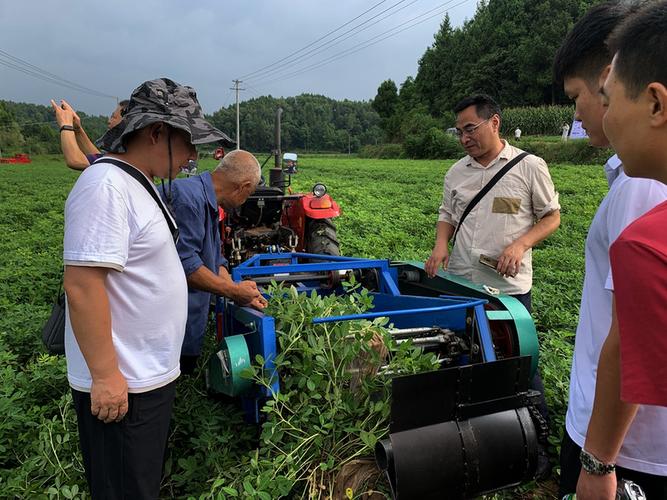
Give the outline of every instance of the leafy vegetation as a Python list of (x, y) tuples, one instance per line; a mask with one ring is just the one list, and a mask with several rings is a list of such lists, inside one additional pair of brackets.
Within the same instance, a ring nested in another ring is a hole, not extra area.
[[(2, 496), (24, 498), (79, 498), (87, 495), (78, 447), (75, 419), (66, 380), (64, 359), (45, 355), (39, 334), (60, 284), (64, 201), (78, 174), (66, 168), (59, 156), (44, 156), (28, 165), (1, 165), (0, 226), (4, 236), (0, 241), (0, 383), (0, 489)], [(295, 190), (309, 190), (316, 181), (324, 181), (344, 212), (336, 222), (344, 255), (424, 261), (431, 249), (443, 175), (452, 162), (401, 160), (366, 160), (343, 156), (302, 156), (299, 174), (293, 178)], [(240, 410), (229, 402), (206, 397), (203, 370), (179, 381), (162, 489), (162, 497), (267, 498), (291, 484), (296, 463), (289, 465), (278, 463), (275, 434), (283, 431), (281, 443), (295, 450), (298, 441), (288, 441), (280, 424), (259, 434), (243, 423)], [(601, 167), (552, 165), (550, 170), (563, 204), (561, 228), (534, 251), (534, 310), (541, 343), (541, 367), (553, 420), (552, 451), (557, 451), (565, 411), (571, 352), (583, 278), (583, 245), (588, 225), (607, 188)], [(298, 376), (284, 408), (298, 408), (300, 395), (321, 393), (326, 368), (316, 360), (309, 361), (313, 376)], [(383, 409), (363, 415), (368, 423), (349, 433), (350, 448), (341, 449), (339, 458), (361, 452), (382, 433), (374, 431)], [(307, 460), (312, 459), (321, 485), (323, 473), (330, 470), (329, 460), (311, 448)], [(320, 416), (314, 413), (291, 421), (291, 425), (319, 425)], [(509, 494), (510, 498), (534, 496), (532, 486)], [(293, 358), (302, 360), (318, 346), (306, 345)], [(335, 363), (346, 363), (355, 351), (339, 353)], [(380, 329), (382, 325), (363, 324), (359, 328)], [(213, 160), (204, 160), (203, 167), (213, 168)], [(280, 422), (279, 413), (274, 413), (272, 422)], [(324, 446), (330, 436), (325, 433), (321, 442)], [(289, 339), (288, 326), (280, 326)], [(283, 411), (279, 404), (272, 411)], [(307, 391), (298, 390), (302, 382)], [(364, 303), (360, 296), (357, 307)]]

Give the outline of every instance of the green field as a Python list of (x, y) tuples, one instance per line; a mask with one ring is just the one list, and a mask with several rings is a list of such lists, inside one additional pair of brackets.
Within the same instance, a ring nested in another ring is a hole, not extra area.
[[(76, 425), (67, 386), (64, 359), (45, 355), (39, 334), (60, 284), (64, 201), (79, 174), (66, 168), (60, 157), (40, 157), (28, 165), (0, 165), (0, 331), (0, 473), (0, 496), (28, 498), (80, 498), (85, 487), (77, 442)], [(365, 160), (344, 156), (300, 156), (300, 173), (294, 177), (294, 189), (309, 190), (316, 181), (325, 183), (344, 211), (337, 223), (343, 254), (356, 256), (419, 260), (428, 258), (433, 240), (437, 208), (440, 202), (443, 175), (452, 162), (400, 160)], [(551, 173), (562, 200), (562, 223), (559, 231), (535, 250), (533, 304), (541, 345), (541, 368), (553, 419), (553, 456), (562, 429), (568, 386), (569, 367), (583, 278), (583, 246), (588, 225), (607, 188), (601, 167), (589, 166), (551, 165)], [(256, 468), (253, 431), (242, 424), (240, 413), (232, 406), (206, 397), (202, 372), (193, 379), (180, 380), (162, 494), (166, 497), (208, 497), (209, 492), (252, 491), (263, 478), (254, 478), (250, 472)], [(522, 488), (525, 497), (538, 497), (541, 489)], [(213, 160), (205, 160), (202, 166), (212, 168)]]

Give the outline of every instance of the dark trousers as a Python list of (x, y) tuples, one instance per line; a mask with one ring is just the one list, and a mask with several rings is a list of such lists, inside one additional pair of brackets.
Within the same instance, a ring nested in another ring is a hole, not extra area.
[[(569, 436), (565, 429), (561, 446), (560, 462), (561, 470), (558, 498), (562, 498), (566, 494), (575, 492), (581, 468), (581, 464), (579, 457), (581, 449)], [(667, 476), (659, 476), (640, 472), (616, 466), (616, 473), (617, 479), (625, 479), (633, 482), (637, 484), (644, 490), (647, 500), (662, 500), (667, 499)], [(664, 436), (656, 436), (656, 439), (664, 439)]]
[(129, 407), (128, 412), (121, 422), (106, 424), (91, 414), (90, 394), (72, 390), (74, 405), (77, 415), (79, 437), (87, 480), (93, 499), (115, 500), (120, 499), (157, 499), (159, 494), (163, 463), (175, 393), (175, 381), (166, 386), (144, 393), (130, 393), (128, 397)]

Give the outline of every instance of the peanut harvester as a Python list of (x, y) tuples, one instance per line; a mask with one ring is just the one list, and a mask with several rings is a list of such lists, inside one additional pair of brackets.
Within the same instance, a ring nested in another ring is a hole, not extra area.
[[(392, 378), (392, 389), (390, 435), (375, 446), (376, 463), (388, 478), (394, 499), (468, 498), (531, 480), (536, 469), (538, 436), (544, 429), (534, 408), (538, 393), (529, 389), (529, 381), (537, 368), (538, 344), (533, 320), (518, 300), (445, 273), (428, 279), (421, 264), (304, 253), (256, 254), (231, 270), (234, 281), (252, 279), (260, 285), (273, 281), (293, 284), (301, 292), (328, 294), (346, 293), (341, 283), (352, 276), (372, 293), (374, 308), (362, 314), (317, 318), (312, 321), (321, 323), (385, 317), (389, 319), (390, 332), (399, 342), (409, 338), (416, 345), (437, 353), (441, 368), (431, 372)], [(261, 409), (265, 400), (281, 389), (278, 375), (269, 389), (259, 387), (240, 375), (259, 354), (265, 361), (265, 368), (271, 371), (278, 346), (273, 318), (259, 311), (219, 300), (217, 307), (220, 341), (216, 353), (209, 361), (208, 384), (211, 391), (241, 398), (247, 420), (261, 422)]]

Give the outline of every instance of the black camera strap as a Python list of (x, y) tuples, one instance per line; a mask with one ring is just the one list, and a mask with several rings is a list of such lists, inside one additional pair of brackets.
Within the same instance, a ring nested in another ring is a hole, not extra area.
[(174, 219), (165, 205), (157, 193), (154, 185), (148, 180), (144, 174), (134, 167), (122, 161), (108, 157), (101, 157), (92, 164), (101, 163), (109, 163), (119, 168), (131, 176), (140, 183), (154, 200), (161, 210), (166, 221), (175, 243), (178, 241), (179, 231)]
[(523, 152), (511, 160), (500, 170), (493, 177), (475, 196), (466, 207), (455, 230), (451, 240), (453, 245), (455, 244), (456, 237), (465, 219), (468, 215), (483, 198), (507, 172), (528, 155), (528, 152)]

